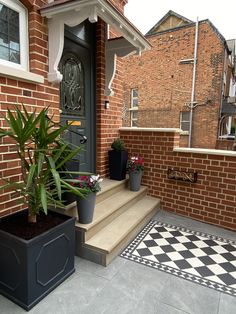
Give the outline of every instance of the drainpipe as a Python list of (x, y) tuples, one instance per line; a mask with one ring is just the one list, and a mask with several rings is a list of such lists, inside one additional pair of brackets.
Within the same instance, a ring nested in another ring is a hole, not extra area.
[(193, 68), (192, 87), (191, 97), (190, 110), (190, 117), (189, 136), (188, 145), (189, 149), (191, 147), (192, 139), (192, 131), (193, 117), (193, 113), (195, 97), (195, 92), (196, 74), (197, 58), (198, 40), (198, 31), (199, 25), (198, 18), (197, 16), (195, 31), (195, 42), (194, 51)]

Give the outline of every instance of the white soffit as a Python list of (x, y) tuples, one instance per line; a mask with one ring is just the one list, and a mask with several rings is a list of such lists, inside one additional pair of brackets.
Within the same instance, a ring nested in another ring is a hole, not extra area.
[[(133, 52), (140, 53), (151, 48), (150, 44), (145, 38), (124, 16), (105, 0), (74, 0), (62, 2), (61, 4), (54, 2), (40, 9), (41, 15), (48, 18), (49, 36), (49, 69), (48, 80), (51, 82), (59, 82), (62, 80), (62, 76), (58, 69), (58, 65), (62, 55), (64, 44), (64, 24), (65, 24), (71, 27), (78, 25), (88, 18), (91, 23), (97, 22), (98, 18), (99, 17), (114, 28), (119, 34), (125, 38), (128, 45), (132, 47)], [(117, 43), (107, 44), (107, 49), (109, 45), (110, 51), (112, 45), (112, 53), (115, 59), (115, 48), (119, 41)], [(107, 79), (107, 85), (111, 85), (112, 79), (111, 70), (106, 69), (106, 71), (110, 72)], [(106, 86), (107, 94), (111, 94), (111, 88)], [(129, 53), (132, 51), (129, 47)], [(119, 46), (116, 51), (120, 50)]]

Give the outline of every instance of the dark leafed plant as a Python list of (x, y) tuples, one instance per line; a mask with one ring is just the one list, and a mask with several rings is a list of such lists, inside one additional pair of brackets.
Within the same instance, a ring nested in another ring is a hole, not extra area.
[(42, 211), (46, 214), (49, 206), (57, 206), (64, 207), (61, 200), (62, 190), (66, 190), (81, 197), (86, 194), (85, 190), (70, 185), (65, 176), (60, 170), (65, 168), (65, 164), (78, 154), (81, 148), (77, 147), (72, 150), (62, 138), (63, 133), (68, 129), (68, 125), (58, 127), (48, 115), (48, 108), (44, 108), (38, 115), (35, 111), (28, 113), (24, 105), (22, 111), (16, 106), (14, 111), (8, 110), (7, 114), (4, 118), (7, 125), (6, 129), (0, 128), (0, 137), (8, 137), (12, 139), (15, 144), (17, 154), (21, 162), (22, 182), (13, 182), (5, 179), (6, 184), (0, 187), (1, 189), (10, 188), (18, 192), (22, 197), (22, 201), (27, 204), (28, 210), (28, 222), (36, 222), (37, 215)]
[(118, 138), (116, 140), (115, 138), (111, 145), (111, 148), (117, 151), (121, 151), (125, 150), (125, 146), (124, 141)]

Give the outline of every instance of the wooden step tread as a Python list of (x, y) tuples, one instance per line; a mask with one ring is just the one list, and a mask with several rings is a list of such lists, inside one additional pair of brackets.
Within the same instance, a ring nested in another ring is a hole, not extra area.
[(109, 254), (138, 224), (155, 208), (159, 207), (160, 200), (149, 196), (145, 196), (135, 204), (118, 217), (112, 222), (101, 230), (95, 235), (93, 237), (86, 241), (84, 245), (89, 248), (91, 248), (104, 253)]
[(76, 228), (78, 228), (86, 232), (87, 231), (91, 229), (97, 224), (102, 221), (123, 206), (134, 199), (145, 194), (147, 190), (147, 187), (141, 186), (140, 190), (138, 192), (134, 192), (127, 190), (123, 190), (116, 193), (103, 201), (98, 203), (95, 207), (93, 220), (92, 223), (88, 224), (81, 224), (77, 222), (76, 223)]

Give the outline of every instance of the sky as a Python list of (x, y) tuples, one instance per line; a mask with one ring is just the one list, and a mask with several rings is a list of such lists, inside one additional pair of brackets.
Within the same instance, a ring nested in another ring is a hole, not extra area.
[(236, 0), (227, 0), (223, 1), (217, 0), (128, 0), (128, 3), (125, 7), (125, 14), (128, 19), (144, 34), (148, 31), (170, 10), (171, 10), (195, 22), (198, 16), (198, 20), (209, 19), (225, 38), (226, 39), (236, 39)]

